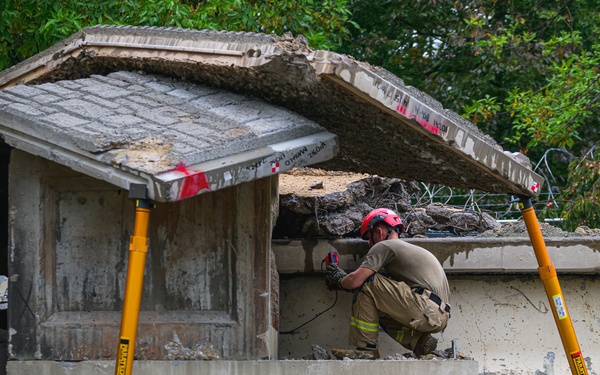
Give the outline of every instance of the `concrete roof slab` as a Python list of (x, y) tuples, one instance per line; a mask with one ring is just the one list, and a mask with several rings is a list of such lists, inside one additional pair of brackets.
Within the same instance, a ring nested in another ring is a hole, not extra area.
[[(56, 90), (54, 83), (44, 83), (34, 86), (16, 85), (0, 91), (0, 100), (7, 103), (0, 106), (0, 130), (9, 144), (60, 163), (127, 189), (131, 183), (146, 183), (149, 188), (150, 198), (159, 201), (175, 201), (210, 191), (286, 171), (296, 166), (305, 166), (332, 158), (337, 150), (337, 138), (317, 124), (293, 112), (253, 98), (157, 75), (144, 75), (129, 72), (110, 74), (106, 77), (93, 76), (72, 81), (69, 91)], [(40, 96), (55, 98), (37, 107), (12, 100), (13, 97), (35, 99)], [(132, 81), (143, 85), (145, 91), (129, 90)], [(201, 178), (203, 184), (190, 188), (190, 182)], [(177, 94), (169, 97), (174, 90)]]
[[(310, 50), (303, 37), (296, 38), (262, 34), (151, 28), (99, 26), (82, 30), (63, 42), (0, 74), (0, 88), (22, 83), (42, 85), (56, 82), (64, 88), (93, 94), (113, 79), (133, 81), (128, 90), (113, 85), (97, 94), (100, 99), (120, 101), (134, 93), (152, 93), (148, 100), (167, 95), (181, 100), (184, 95), (189, 104), (198, 104), (189, 100), (196, 94), (201, 107), (225, 94), (213, 94), (211, 90), (215, 88), (252, 96), (286, 108), (321, 126), (339, 137), (339, 155), (319, 165), (326, 169), (360, 172), (467, 188), (475, 188), (490, 192), (537, 196), (544, 179), (532, 171), (530, 162), (524, 155), (504, 151), (494, 140), (482, 133), (474, 126), (421, 91), (405, 85), (401, 79), (382, 69), (333, 52)], [(154, 108), (142, 114), (168, 126), (170, 119), (179, 116), (190, 118), (183, 108), (176, 116)], [(224, 121), (232, 117), (227, 106), (214, 106), (212, 111)], [(232, 98), (232, 102), (244, 109), (244, 119), (250, 119), (256, 111)], [(182, 89), (183, 82), (202, 83), (202, 90)], [(281, 125), (276, 121), (271, 128), (267, 122), (262, 138)], [(159, 74), (173, 77), (172, 81), (149, 78)], [(116, 73), (104, 80), (94, 78), (95, 74)], [(126, 110), (136, 112), (143, 103), (133, 103)], [(97, 84), (87, 87), (85, 77), (96, 80)], [(259, 124), (253, 124), (255, 132), (263, 129)], [(141, 76), (135, 71), (143, 71), (152, 75)]]

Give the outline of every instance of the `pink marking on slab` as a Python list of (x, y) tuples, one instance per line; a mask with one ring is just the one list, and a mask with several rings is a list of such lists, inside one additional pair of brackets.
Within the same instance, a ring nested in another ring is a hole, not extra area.
[(407, 107), (401, 104), (398, 104), (396, 107), (396, 111), (405, 116), (407, 115)]
[(439, 135), (439, 129), (435, 126), (434, 125), (427, 122), (422, 119), (415, 120), (427, 130), (434, 134)]

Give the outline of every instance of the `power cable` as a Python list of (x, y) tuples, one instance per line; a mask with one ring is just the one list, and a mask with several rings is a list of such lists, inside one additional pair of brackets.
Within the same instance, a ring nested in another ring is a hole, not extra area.
[[(335, 299), (332, 305), (328, 308), (314, 316), (313, 318), (309, 320), (297, 327), (291, 330), (283, 332), (278, 333), (280, 334), (291, 334), (296, 333), (296, 331), (309, 323), (313, 321), (320, 316), (331, 309), (336, 305), (338, 298), (338, 290), (334, 288), (335, 294)], [(322, 273), (326, 272), (324, 270), (325, 261), (324, 259), (321, 263), (321, 271)]]
[(333, 303), (330, 307), (323, 311), (317, 314), (316, 316), (297, 327), (291, 330), (283, 332), (278, 333), (280, 334), (290, 334), (297, 333), (296, 331), (309, 323), (313, 321), (320, 316), (334, 307), (337, 302), (338, 298), (338, 292), (339, 291), (335, 290), (335, 299)]

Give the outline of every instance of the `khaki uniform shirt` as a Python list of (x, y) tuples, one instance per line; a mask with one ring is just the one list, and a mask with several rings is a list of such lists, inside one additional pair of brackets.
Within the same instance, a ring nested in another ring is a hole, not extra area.
[(406, 242), (400, 239), (393, 239), (379, 242), (370, 249), (360, 267), (365, 267), (377, 272), (387, 273), (391, 275), (393, 279), (404, 282), (412, 288), (416, 288), (420, 286), (438, 295), (445, 303), (450, 304), (450, 291), (446, 275), (440, 263), (436, 257), (426, 249), (420, 247)]

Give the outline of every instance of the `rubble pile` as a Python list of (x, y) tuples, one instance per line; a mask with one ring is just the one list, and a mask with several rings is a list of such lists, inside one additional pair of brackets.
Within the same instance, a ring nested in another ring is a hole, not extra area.
[[(539, 226), (542, 233), (543, 237), (548, 238), (574, 237), (589, 236), (600, 236), (600, 228), (590, 228), (586, 226), (581, 226), (577, 228), (572, 232), (565, 231), (558, 227), (549, 223), (539, 222)], [(528, 233), (524, 221), (521, 220), (509, 223), (505, 223), (495, 228), (486, 231), (478, 235), (478, 237), (528, 237)]]
[[(521, 220), (509, 223), (505, 223), (502, 225), (484, 232), (478, 235), (480, 237), (528, 237), (529, 235), (524, 221)], [(556, 237), (563, 237), (572, 236), (574, 233), (564, 231), (556, 226), (546, 223), (540, 222), (539, 225), (542, 234), (545, 238)]]
[(409, 352), (402, 354), (395, 354), (379, 358), (377, 353), (375, 352), (360, 350), (332, 349), (331, 354), (325, 349), (317, 344), (312, 344), (312, 355), (308, 356), (304, 359), (319, 360), (401, 360), (472, 360), (474, 359), (460, 352), (456, 351), (456, 356), (455, 356), (451, 347), (445, 350), (437, 350), (430, 354), (418, 357), (413, 353)]
[(421, 193), (417, 182), (384, 177), (324, 171), (307, 168), (298, 168), (280, 177), (279, 215), (272, 237), (276, 239), (293, 238), (324, 238), (357, 237), (356, 231), (365, 215), (375, 208), (386, 207), (399, 213), (405, 225), (405, 237), (425, 237), (429, 231), (445, 232), (459, 236), (474, 232), (481, 233), (500, 226), (495, 219), (486, 213), (466, 210), (436, 203), (420, 207), (411, 203), (411, 198)]

